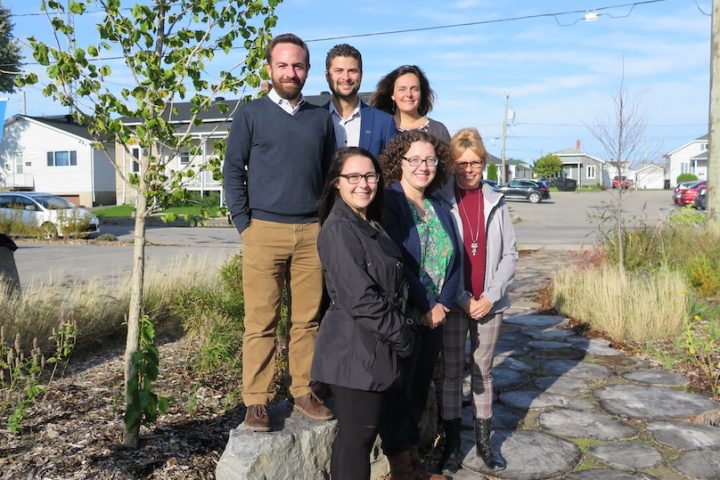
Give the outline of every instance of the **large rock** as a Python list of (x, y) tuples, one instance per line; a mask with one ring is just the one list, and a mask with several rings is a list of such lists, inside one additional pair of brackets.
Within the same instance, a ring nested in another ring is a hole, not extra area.
[[(530, 480), (556, 478), (573, 470), (581, 458), (581, 453), (579, 449), (574, 443), (543, 433), (528, 431), (518, 431), (498, 430), (493, 433), (491, 440), (495, 449), (501, 452), (507, 463), (507, 470), (496, 473), (492, 473), (493, 477), (515, 480)], [(463, 432), (462, 437), (463, 443), (462, 450), (465, 455), (462, 463), (464, 468), (471, 471), (482, 473), (490, 473), (483, 462), (476, 454), (474, 446), (474, 437), (472, 432)]]
[(606, 414), (585, 411), (569, 410), (560, 409), (542, 413), (539, 418), (540, 425), (549, 432), (556, 435), (575, 437), (590, 437), (602, 440), (614, 440), (632, 437), (637, 434), (636, 430)]
[(720, 404), (714, 401), (696, 394), (657, 387), (634, 385), (611, 385), (594, 390), (595, 396), (599, 399), (602, 407), (609, 413), (637, 419), (654, 420), (677, 418), (690, 418), (710, 412), (720, 411)]
[[(271, 405), (272, 431), (268, 433), (247, 431), (242, 424), (230, 432), (229, 440), (216, 468), (216, 480), (273, 480), (278, 479), (325, 480), (330, 478), (330, 462), (333, 444), (337, 431), (337, 421), (321, 422), (310, 421), (303, 415), (292, 410), (292, 406), (287, 401)], [(437, 406), (434, 389), (431, 388), (426, 408), (420, 427), (421, 441), (429, 444), (437, 432)], [(389, 464), (381, 449), (379, 436), (370, 452), (371, 479), (385, 478), (389, 473)]]
[(707, 425), (699, 425), (682, 422), (656, 421), (647, 425), (646, 429), (651, 432), (656, 441), (664, 445), (680, 450), (689, 450), (703, 448), (711, 448), (720, 449), (720, 428)]
[(272, 431), (267, 433), (253, 432), (240, 425), (231, 431), (228, 443), (216, 469), (216, 479), (221, 480), (255, 480), (300, 479), (315, 480), (329, 479), (331, 448), (335, 437), (336, 421), (314, 422), (297, 412), (293, 412), (287, 402), (271, 406), (270, 413), (273, 420)]

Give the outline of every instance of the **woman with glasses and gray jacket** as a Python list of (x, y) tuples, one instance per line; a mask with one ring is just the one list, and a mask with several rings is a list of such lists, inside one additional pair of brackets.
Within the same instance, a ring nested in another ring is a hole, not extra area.
[(503, 318), (503, 313), (510, 305), (508, 289), (514, 277), (518, 257), (513, 226), (504, 197), (482, 182), (482, 173), (485, 166), (486, 153), (480, 133), (472, 127), (458, 131), (452, 138), (450, 144), (454, 166), (454, 178), (440, 191), (440, 196), (448, 203), (460, 237), (462, 264), (462, 280), (454, 306), (448, 314), (444, 329), (442, 353), (444, 372), (441, 400), (441, 415), (446, 436), (444, 449), (438, 467), (441, 472), (444, 467), (453, 472), (459, 468), (462, 460), (460, 446), (463, 368), (465, 364), (465, 343), (469, 331), (471, 340), (472, 368), (471, 375), (476, 445), (476, 453), (484, 461), (489, 473), (503, 470), (507, 464), (498, 451), (495, 451), (490, 440), (493, 396), (492, 367), (495, 348)]

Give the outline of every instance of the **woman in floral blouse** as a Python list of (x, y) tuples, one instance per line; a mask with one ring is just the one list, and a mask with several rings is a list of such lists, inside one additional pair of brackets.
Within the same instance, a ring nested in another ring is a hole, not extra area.
[(419, 432), (418, 425), (425, 407), (434, 368), (442, 343), (442, 326), (454, 301), (460, 278), (460, 246), (448, 206), (433, 193), (446, 183), (452, 170), (452, 160), (448, 145), (423, 131), (412, 130), (398, 134), (382, 154), (380, 160), (386, 184), (385, 196), (386, 208), (383, 223), (388, 234), (403, 251), (405, 275), (410, 287), (408, 321), (417, 324), (414, 352), (402, 365), (404, 375), (402, 388), (391, 393), (386, 417), (381, 423), (380, 431), (383, 449), (389, 460), (393, 479), (441, 479), (446, 477), (426, 474), (418, 453)]

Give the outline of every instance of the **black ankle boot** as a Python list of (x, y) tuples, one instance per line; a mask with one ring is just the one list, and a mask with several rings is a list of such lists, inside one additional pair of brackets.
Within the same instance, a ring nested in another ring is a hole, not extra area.
[(491, 419), (475, 419), (476, 454), (481, 458), (482, 458), (488, 469), (495, 471), (500, 471), (506, 469), (506, 462), (499, 453), (494, 452), (490, 439), (491, 427)]
[(457, 472), (460, 467), (462, 459), (461, 456), (461, 441), (460, 436), (461, 422), (460, 418), (449, 420), (442, 420), (443, 426), (445, 433), (445, 443), (442, 455), (437, 465), (437, 472), (440, 473), (445, 469), (453, 473)]

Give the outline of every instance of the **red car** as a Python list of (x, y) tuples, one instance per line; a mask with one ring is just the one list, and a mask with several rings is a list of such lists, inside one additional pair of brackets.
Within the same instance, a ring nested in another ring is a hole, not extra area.
[(613, 189), (619, 188), (626, 189), (624, 190), (631, 188), (633, 185), (633, 181), (629, 179), (628, 179), (624, 176), (621, 177), (615, 176), (612, 181), (611, 185)]
[(678, 186), (673, 196), (673, 200), (675, 204), (683, 206), (694, 203), (694, 201), (698, 194), (701, 189), (706, 187), (707, 183), (706, 181), (700, 181), (698, 182), (694, 182), (686, 186), (686, 188), (682, 188), (681, 189), (682, 185)]

